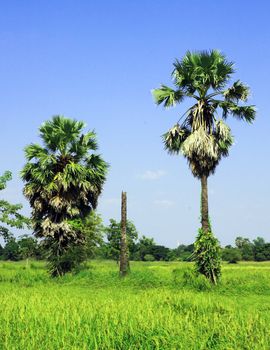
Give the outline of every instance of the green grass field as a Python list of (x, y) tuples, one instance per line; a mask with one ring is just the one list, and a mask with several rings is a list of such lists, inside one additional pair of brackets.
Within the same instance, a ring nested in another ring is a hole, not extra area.
[(93, 261), (88, 264), (88, 268), (75, 275), (68, 275), (61, 279), (52, 280), (48, 277), (43, 263), (31, 262), (27, 268), (25, 263), (12, 263), (0, 262), (0, 349), (17, 350), (95, 349), (99, 350), (128, 349), (189, 349), (257, 350), (270, 349), (270, 263), (244, 263), (236, 265), (223, 265), (223, 277), (219, 286), (212, 287), (202, 278), (194, 278), (190, 272), (192, 265), (188, 263), (172, 262), (159, 262), (149, 263), (137, 262), (131, 263), (132, 272), (124, 281), (118, 278), (118, 268), (115, 262), (105, 261)]

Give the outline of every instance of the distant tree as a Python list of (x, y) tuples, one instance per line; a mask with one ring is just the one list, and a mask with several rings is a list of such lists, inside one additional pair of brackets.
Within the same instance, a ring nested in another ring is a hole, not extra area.
[(236, 263), (241, 260), (242, 257), (241, 252), (238, 248), (227, 247), (227, 248), (222, 249), (222, 258), (224, 261), (228, 261), (230, 263)]
[(37, 242), (37, 248), (35, 254), (35, 258), (38, 260), (46, 260), (47, 258), (47, 253), (48, 253), (45, 247), (44, 246), (44, 241), (41, 240)]
[(238, 236), (237, 238), (236, 236), (235, 243), (236, 247), (240, 249), (242, 249), (244, 246), (249, 245), (251, 244), (250, 240), (248, 238), (244, 238), (240, 236)]
[(3, 259), (5, 260), (18, 261), (21, 259), (20, 250), (18, 243), (14, 237), (10, 237), (7, 241), (4, 248), (3, 253)]
[(144, 261), (150, 261), (148, 262), (155, 261), (155, 257), (151, 254), (146, 254), (144, 257)]
[(160, 245), (154, 245), (149, 249), (147, 254), (153, 255), (155, 259), (155, 260), (160, 261), (166, 261), (170, 260), (170, 249), (164, 246)]
[(69, 255), (68, 250), (71, 249), (71, 255), (73, 254), (75, 247), (85, 244), (85, 237), (81, 231), (74, 229), (72, 222), (76, 219), (85, 219), (90, 212), (96, 208), (98, 199), (105, 181), (108, 166), (100, 156), (94, 153), (98, 149), (95, 131), (91, 131), (84, 134), (82, 132), (85, 125), (83, 122), (70, 119), (60, 116), (54, 116), (51, 121), (46, 121), (39, 129), (43, 145), (31, 144), (24, 149), (27, 162), (22, 171), (22, 178), (25, 182), (24, 193), (32, 208), (32, 219), (35, 236), (44, 240), (44, 246), (48, 251), (48, 257), (51, 276), (59, 276), (69, 271), (72, 265), (65, 262), (65, 257)]
[(37, 239), (28, 235), (21, 235), (17, 241), (18, 247), (19, 245), (20, 258), (28, 260), (29, 258), (33, 258), (36, 257), (36, 253), (38, 248), (38, 244)]
[(242, 259), (246, 261), (250, 261), (254, 260), (254, 249), (252, 244), (248, 245), (246, 245), (241, 249), (242, 255)]
[(237, 237), (235, 241), (235, 244), (237, 248), (241, 251), (242, 259), (246, 261), (250, 261), (254, 260), (254, 247), (253, 245), (248, 238), (238, 237)]
[(194, 244), (186, 245), (182, 244), (177, 247), (178, 248), (173, 249), (173, 253), (175, 257), (176, 260), (189, 261), (192, 259), (192, 254), (194, 251)]
[(136, 254), (135, 252), (137, 259), (135, 260), (145, 260), (144, 258), (146, 254), (150, 254), (151, 248), (156, 245), (153, 238), (149, 238), (143, 235), (139, 240), (137, 244), (136, 245)]
[(259, 237), (257, 237), (257, 238), (253, 240), (253, 243), (255, 247), (263, 247), (266, 243), (264, 239), (265, 238)]
[[(184, 99), (192, 99), (194, 103), (182, 116), (173, 128), (164, 134), (163, 138), (166, 150), (172, 154), (182, 153), (187, 160), (193, 175), (201, 181), (201, 228), (196, 241), (194, 253), (197, 271), (203, 274), (215, 284), (220, 276), (220, 250), (219, 243), (213, 236), (209, 221), (208, 204), (208, 177), (215, 172), (217, 166), (222, 158), (228, 156), (229, 149), (233, 142), (230, 127), (224, 122), (229, 115), (251, 123), (255, 117), (255, 107), (243, 105), (249, 94), (249, 88), (237, 79), (232, 86), (225, 88), (234, 71), (234, 64), (228, 61), (224, 55), (216, 50), (199, 52), (187, 52), (181, 61), (176, 60), (172, 74), (175, 89), (164, 85), (153, 92), (156, 103), (169, 107), (182, 103)], [(221, 119), (217, 119), (218, 112), (221, 112)]]
[(4, 249), (0, 243), (0, 260), (3, 259), (3, 255)]
[[(105, 228), (105, 234), (108, 242), (107, 249), (108, 258), (109, 257), (119, 262), (120, 252), (121, 228), (121, 222), (117, 222), (116, 220), (112, 219), (110, 219), (110, 224), (106, 227)], [(138, 233), (136, 228), (134, 224), (129, 220), (127, 220), (127, 241), (129, 252), (131, 256), (135, 253), (136, 249), (136, 241), (138, 238)]]
[(266, 243), (263, 245), (256, 245), (254, 251), (255, 249), (255, 261), (270, 261), (270, 243)]

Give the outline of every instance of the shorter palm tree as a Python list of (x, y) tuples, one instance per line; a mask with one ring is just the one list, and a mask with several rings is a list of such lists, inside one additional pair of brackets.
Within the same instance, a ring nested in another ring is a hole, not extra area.
[(44, 145), (31, 144), (24, 149), (27, 162), (22, 171), (22, 178), (25, 182), (24, 193), (32, 208), (32, 218), (35, 236), (44, 239), (45, 246), (49, 248), (48, 255), (51, 262), (51, 272), (53, 276), (61, 275), (69, 269), (63, 258), (70, 247), (84, 242), (84, 235), (79, 231), (75, 230), (72, 221), (77, 218), (84, 219), (97, 205), (98, 199), (105, 181), (108, 165), (101, 157), (93, 152), (98, 149), (95, 131), (91, 131), (83, 134), (82, 129), (86, 126), (83, 122), (70, 119), (60, 116), (55, 116), (40, 127), (40, 136)]

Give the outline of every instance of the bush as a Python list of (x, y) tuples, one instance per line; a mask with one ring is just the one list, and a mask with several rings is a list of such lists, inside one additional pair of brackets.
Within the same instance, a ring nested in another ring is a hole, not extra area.
[(186, 287), (194, 289), (200, 291), (206, 291), (211, 289), (211, 284), (209, 280), (204, 276), (195, 272), (190, 268), (186, 269), (175, 269), (172, 271), (173, 275), (173, 279), (176, 286)]
[(222, 259), (230, 263), (236, 263), (241, 260), (242, 256), (240, 250), (237, 248), (224, 248), (222, 251)]
[(60, 255), (54, 254), (53, 250), (48, 258), (48, 267), (52, 277), (56, 277), (61, 276), (68, 272), (72, 272), (76, 273), (81, 270), (82, 263), (86, 261), (87, 257), (86, 251), (84, 245), (72, 245), (65, 251)]
[(155, 257), (151, 254), (147, 254), (144, 256), (144, 260), (146, 261), (150, 261), (151, 263), (151, 261), (155, 261)]

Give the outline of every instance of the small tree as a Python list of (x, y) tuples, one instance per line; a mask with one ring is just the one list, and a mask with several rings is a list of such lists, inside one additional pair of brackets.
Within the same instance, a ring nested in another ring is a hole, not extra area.
[(37, 250), (38, 244), (37, 246), (37, 241), (35, 238), (28, 235), (24, 235), (20, 236), (17, 242), (19, 247), (20, 255), (21, 259), (25, 259), (28, 266), (28, 262), (29, 258), (31, 258), (35, 257)]
[(96, 254), (96, 250), (103, 244), (103, 240), (104, 228), (101, 216), (94, 211), (91, 211), (87, 217), (83, 219), (75, 219), (70, 221), (70, 224), (76, 232), (85, 237), (84, 244), (80, 246), (81, 254), (84, 254), (85, 260), (89, 258), (93, 258)]
[(14, 237), (9, 237), (7, 241), (3, 250), (3, 259), (5, 260), (18, 261), (21, 259), (20, 252), (20, 248), (18, 244), (18, 243)]
[[(13, 238), (13, 234), (10, 232), (9, 227), (13, 227), (18, 229), (22, 229), (30, 226), (30, 220), (18, 212), (22, 209), (22, 204), (11, 204), (7, 201), (2, 199), (0, 202), (0, 222), (4, 224), (5, 226), (0, 225), (0, 236), (2, 236), (6, 242), (10, 239)], [(12, 175), (10, 171), (6, 171), (0, 178), (0, 191), (5, 189), (8, 181), (12, 180)]]
[(223, 260), (228, 262), (232, 264), (234, 264), (240, 261), (242, 257), (241, 252), (238, 248), (228, 247), (227, 248), (225, 247), (222, 251), (222, 258)]
[[(110, 219), (110, 224), (104, 229), (106, 237), (108, 241), (107, 248), (107, 257), (111, 258), (119, 262), (120, 256), (121, 229), (121, 222), (117, 222), (116, 220), (112, 219)], [(136, 228), (132, 221), (128, 220), (127, 221), (126, 226), (127, 244), (129, 252), (132, 256), (135, 253), (136, 249), (136, 243), (135, 243), (138, 237), (138, 233)]]
[(139, 240), (137, 244), (136, 245), (136, 253), (140, 261), (141, 260), (145, 260), (145, 255), (149, 254), (153, 255), (151, 253), (152, 249), (156, 244), (153, 238), (149, 238), (143, 235)]
[(250, 241), (248, 238), (238, 237), (235, 240), (235, 244), (238, 249), (239, 249), (241, 253), (242, 259), (246, 261), (250, 261), (254, 260), (254, 246)]

